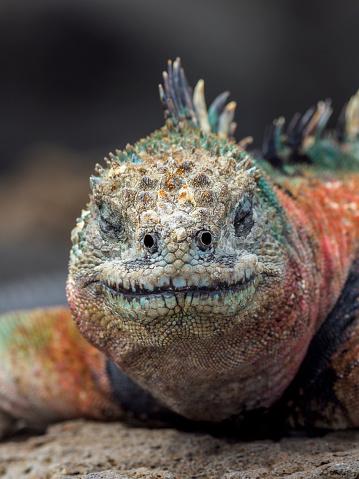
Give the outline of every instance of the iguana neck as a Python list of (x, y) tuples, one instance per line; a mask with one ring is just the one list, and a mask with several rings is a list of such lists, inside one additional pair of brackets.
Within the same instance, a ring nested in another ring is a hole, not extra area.
[(288, 245), (289, 254), (296, 255), (301, 250), (304, 254), (303, 260), (307, 271), (306, 276), (312, 281), (313, 295), (313, 305), (317, 312), (313, 312), (316, 317), (316, 330), (320, 326), (335, 304), (344, 285), (351, 265), (358, 251), (359, 215), (357, 208), (359, 204), (359, 180), (358, 176), (344, 177), (340, 179), (319, 181), (318, 179), (300, 179), (283, 181), (283, 188), (277, 189), (277, 196), (279, 201), (283, 206), (295, 233), (293, 237), (296, 252), (293, 251), (292, 245)]

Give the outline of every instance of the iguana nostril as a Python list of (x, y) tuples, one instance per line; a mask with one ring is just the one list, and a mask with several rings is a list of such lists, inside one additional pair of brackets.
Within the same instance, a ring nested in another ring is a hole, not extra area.
[(212, 242), (212, 237), (210, 233), (208, 232), (203, 232), (201, 236), (201, 240), (206, 246), (210, 246)]
[(146, 249), (150, 252), (155, 252), (157, 249), (157, 237), (153, 234), (148, 234), (150, 233), (146, 234), (145, 234), (143, 238), (143, 244)]
[(210, 232), (208, 231), (200, 231), (197, 235), (197, 244), (199, 248), (203, 251), (205, 251), (211, 248), (212, 244), (212, 236)]

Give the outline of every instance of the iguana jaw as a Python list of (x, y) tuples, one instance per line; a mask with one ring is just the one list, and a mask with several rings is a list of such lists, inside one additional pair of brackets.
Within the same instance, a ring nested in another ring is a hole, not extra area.
[(168, 289), (150, 293), (140, 292), (134, 293), (119, 291), (104, 283), (93, 283), (93, 288), (104, 297), (104, 301), (116, 317), (119, 324), (123, 324), (121, 328), (127, 329), (132, 321), (141, 322), (145, 324), (160, 319), (181, 324), (192, 318), (193, 320), (212, 321), (214, 317), (218, 318), (232, 316), (249, 304), (263, 278), (261, 274), (253, 277), (242, 284), (220, 289), (202, 288), (178, 288), (174, 290)]
[(115, 294), (120, 293), (132, 297), (132, 295), (148, 295), (161, 293), (200, 290), (207, 293), (237, 289), (244, 289), (246, 285), (253, 282), (256, 278), (261, 279), (261, 274), (267, 271), (266, 265), (260, 261), (257, 255), (245, 252), (235, 254), (217, 255), (213, 252), (199, 257), (189, 240), (189, 244), (181, 245), (183, 252), (179, 249), (177, 244), (169, 243), (169, 248), (173, 246), (178, 250), (173, 254), (161, 254), (156, 257), (148, 258), (144, 261), (135, 257), (133, 261), (124, 260), (120, 258), (109, 259), (99, 266), (94, 277), (90, 282), (102, 285)]
[(106, 305), (123, 329), (128, 329), (128, 322), (136, 321), (138, 323), (148, 324), (149, 320), (153, 321), (159, 319), (165, 322), (176, 322), (181, 325), (185, 318), (191, 318), (194, 322), (198, 316), (203, 322), (212, 321), (214, 316), (217, 318), (233, 316), (249, 304), (264, 277), (264, 265), (258, 261), (256, 255), (250, 254), (244, 254), (230, 260), (234, 266), (229, 267), (229, 259), (217, 260), (213, 257), (210, 262), (198, 261), (196, 265), (185, 265), (176, 269), (171, 265), (160, 267), (156, 264), (144, 267), (138, 270), (126, 271), (128, 264), (123, 265), (120, 261), (107, 261), (100, 269), (98, 275), (85, 288), (93, 289)]
[(229, 292), (242, 291), (251, 285), (257, 286), (262, 279), (262, 275), (253, 275), (248, 278), (244, 277), (241, 282), (234, 284), (227, 283), (218, 281), (217, 283), (207, 287), (201, 286), (203, 287), (189, 286), (177, 287), (173, 285), (168, 287), (161, 286), (149, 289), (139, 287), (135, 289), (127, 289), (120, 285), (113, 283), (94, 282), (92, 283), (97, 290), (117, 296), (122, 295), (129, 300), (141, 297), (145, 297), (149, 298), (159, 296), (163, 294), (177, 296), (186, 293), (196, 293), (199, 295), (210, 295), (218, 293), (225, 294)]
[[(104, 337), (114, 332), (118, 340), (128, 342), (134, 345), (149, 347), (155, 346), (160, 347), (187, 341), (195, 341), (208, 339), (229, 330), (249, 317), (256, 297), (261, 298), (261, 288), (270, 280), (260, 273), (243, 284), (231, 288), (216, 290), (208, 290), (191, 288), (174, 291), (168, 290), (163, 292), (147, 294), (126, 294), (113, 290), (103, 283), (95, 282), (80, 286), (73, 278), (69, 278), (68, 285), (68, 294), (75, 320), (84, 334), (88, 337), (95, 325), (102, 330)], [(83, 306), (91, 303), (92, 307), (83, 314)]]

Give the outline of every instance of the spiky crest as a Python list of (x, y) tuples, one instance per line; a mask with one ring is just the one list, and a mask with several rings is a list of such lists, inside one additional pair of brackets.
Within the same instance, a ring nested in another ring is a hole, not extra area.
[(286, 131), (282, 131), (286, 120), (282, 117), (276, 119), (269, 125), (266, 128), (262, 146), (262, 156), (269, 161), (276, 167), (280, 166), (285, 163), (299, 160), (306, 161), (305, 150), (321, 137), (329, 119), (332, 113), (331, 100), (327, 99), (308, 109), (303, 115), (296, 113), (290, 122)]
[[(110, 159), (105, 158), (107, 165), (123, 164), (129, 160), (133, 163), (142, 163), (140, 152), (150, 148), (157, 150), (162, 142), (167, 142), (165, 137), (169, 131), (174, 142), (180, 146), (184, 143), (188, 144), (192, 141), (194, 146), (201, 146), (208, 150), (212, 156), (222, 154), (232, 149), (227, 139), (232, 139), (236, 124), (233, 120), (236, 106), (234, 101), (227, 103), (230, 93), (226, 91), (217, 96), (208, 109), (206, 105), (203, 80), (199, 80), (193, 92), (188, 82), (179, 58), (172, 62), (168, 60), (168, 70), (163, 73), (163, 86), (159, 85), (160, 96), (166, 121), (166, 128), (158, 133), (140, 141), (135, 145), (127, 145), (124, 151), (116, 150), (116, 154), (109, 154)], [(295, 113), (285, 132), (284, 127), (285, 121), (283, 117), (278, 118), (266, 127), (262, 148), (262, 156), (266, 159), (275, 167), (280, 168), (289, 163), (311, 161), (307, 153), (311, 146), (316, 144), (321, 138), (332, 112), (331, 100), (327, 99), (308, 109), (303, 115)], [(336, 128), (331, 137), (341, 143), (350, 145), (358, 141), (359, 133), (359, 90), (345, 106), (340, 114)], [(248, 137), (239, 142), (239, 146), (244, 149), (252, 142), (252, 138)], [(101, 178), (104, 170), (99, 166), (97, 172)], [(211, 134), (218, 134), (216, 140)], [(184, 133), (183, 128), (187, 128)]]
[(200, 128), (205, 134), (216, 133), (221, 138), (225, 139), (233, 136), (236, 125), (233, 121), (236, 104), (235, 102), (231, 102), (225, 105), (230, 92), (225, 92), (219, 95), (213, 102), (207, 112), (207, 108), (204, 93), (204, 80), (199, 80), (193, 92), (187, 80), (179, 58), (177, 58), (174, 62), (168, 61), (168, 71), (163, 73), (163, 85), (159, 85), (160, 96), (165, 115), (165, 119), (169, 120), (175, 125), (190, 123), (196, 128)]

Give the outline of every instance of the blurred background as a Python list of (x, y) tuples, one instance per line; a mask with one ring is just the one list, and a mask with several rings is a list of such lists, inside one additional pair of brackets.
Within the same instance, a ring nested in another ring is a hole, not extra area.
[(157, 87), (168, 58), (181, 57), (190, 83), (194, 86), (198, 78), (204, 78), (208, 104), (221, 91), (229, 89), (237, 103), (237, 139), (250, 135), (255, 137), (255, 146), (260, 146), (265, 125), (282, 114), (288, 119), (297, 111), (302, 111), (321, 99), (332, 98), (334, 106), (333, 125), (343, 105), (359, 86), (359, 2), (341, 2), (334, 0), (304, 2), (233, 0), (78, 0), (1, 0), (0, 5), (0, 256), (0, 311), (44, 305), (65, 303), (65, 285), (71, 228), (88, 200), (88, 178), (95, 164), (111, 151), (121, 148), (160, 127), (163, 122)]

